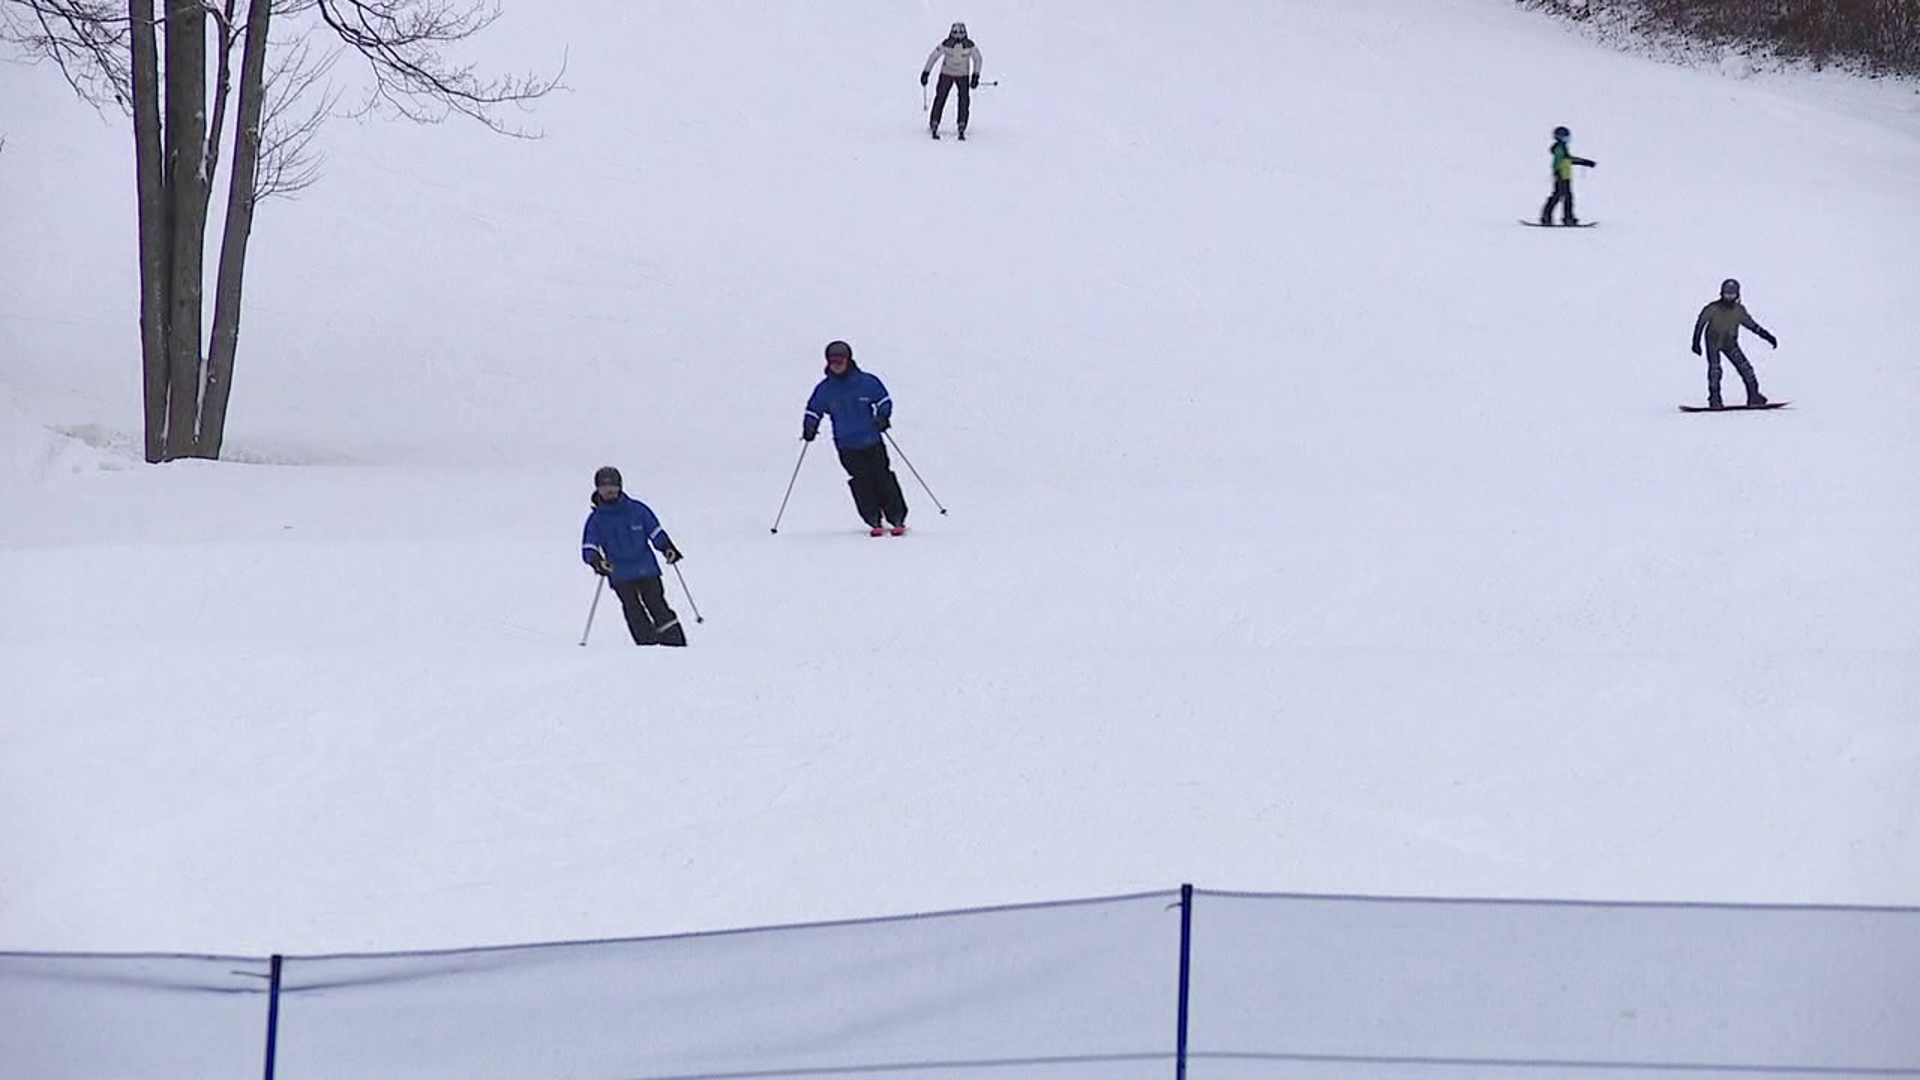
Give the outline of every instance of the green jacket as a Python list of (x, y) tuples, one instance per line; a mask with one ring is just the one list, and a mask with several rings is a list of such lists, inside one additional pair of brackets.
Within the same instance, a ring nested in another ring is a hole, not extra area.
[(1574, 165), (1592, 167), (1595, 163), (1591, 160), (1572, 155), (1567, 143), (1563, 141), (1555, 141), (1551, 148), (1553, 176), (1555, 180), (1571, 180)]
[(1691, 345), (1695, 351), (1699, 351), (1703, 333), (1711, 340), (1729, 344), (1737, 343), (1740, 327), (1746, 327), (1771, 344), (1777, 344), (1775, 336), (1755, 322), (1741, 302), (1718, 299), (1704, 306), (1697, 318)]

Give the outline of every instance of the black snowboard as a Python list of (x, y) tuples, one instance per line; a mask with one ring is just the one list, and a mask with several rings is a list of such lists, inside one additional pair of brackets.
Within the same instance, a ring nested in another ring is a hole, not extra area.
[(1544, 225), (1536, 220), (1520, 219), (1519, 223), (1525, 226), (1543, 228), (1590, 228), (1597, 225), (1598, 221), (1582, 221), (1572, 226), (1557, 224)]
[(1678, 408), (1683, 412), (1691, 413), (1710, 412), (1761, 411), (1781, 408), (1791, 404), (1786, 401), (1770, 401), (1762, 405), (1736, 405), (1714, 408), (1703, 405), (1682, 405)]

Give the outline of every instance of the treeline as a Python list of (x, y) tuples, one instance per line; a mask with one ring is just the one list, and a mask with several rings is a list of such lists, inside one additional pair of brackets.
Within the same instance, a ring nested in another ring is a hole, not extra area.
[(1604, 20), (1652, 37), (1677, 37), (1698, 44), (1755, 48), (1789, 60), (1860, 68), (1876, 73), (1920, 77), (1920, 0), (1521, 0), (1523, 4), (1579, 20)]

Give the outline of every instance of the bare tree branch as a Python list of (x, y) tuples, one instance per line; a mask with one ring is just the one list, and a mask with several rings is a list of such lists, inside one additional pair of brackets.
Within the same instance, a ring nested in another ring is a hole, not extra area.
[[(498, 133), (521, 138), (538, 136), (500, 118), (499, 106), (523, 108), (559, 88), (566, 64), (553, 76), (526, 74), (483, 77), (474, 65), (452, 62), (445, 53), (492, 26), (503, 14), (496, 0), (278, 0), (274, 8), (277, 18), (314, 11), (342, 43), (365, 59), (373, 84), (357, 115), (388, 111), (415, 122), (438, 123), (453, 115), (465, 116)], [(113, 100), (123, 109), (131, 107), (127, 36), (131, 18), (119, 0), (0, 0), (0, 41), (11, 41), (36, 58), (52, 61), (78, 95), (97, 106)], [(222, 64), (240, 31), (234, 24), (234, 2), (200, 1), (219, 29)], [(215, 117), (222, 102), (216, 95)]]
[(303, 38), (288, 48), (266, 77), (268, 91), (262, 124), (259, 168), (254, 189), (256, 200), (274, 197), (291, 198), (317, 180), (322, 157), (312, 147), (313, 140), (337, 103), (339, 94), (322, 84), (339, 54), (333, 52), (316, 59), (310, 42)]
[(386, 108), (415, 122), (436, 123), (453, 114), (466, 116), (501, 134), (524, 138), (538, 136), (506, 124), (495, 115), (497, 105), (523, 107), (559, 88), (559, 77), (524, 75), (483, 79), (472, 65), (459, 66), (446, 60), (441, 50), (469, 39), (498, 20), (502, 12), (494, 2), (460, 5), (444, 0), (313, 0), (324, 22), (368, 63), (374, 84), (360, 114)]
[(101, 107), (111, 98), (125, 107), (131, 79), (127, 57), (127, 36), (130, 18), (123, 5), (110, 0), (0, 0), (0, 40), (15, 44), (32, 57), (51, 61), (80, 98)]
[(205, 172), (209, 178), (216, 175), (220, 158), (220, 143), (227, 105), (231, 89), (232, 53), (236, 38), (234, 22), (235, 0), (226, 0), (224, 10), (207, 3), (206, 9), (214, 20), (219, 38), (215, 89), (207, 142)]

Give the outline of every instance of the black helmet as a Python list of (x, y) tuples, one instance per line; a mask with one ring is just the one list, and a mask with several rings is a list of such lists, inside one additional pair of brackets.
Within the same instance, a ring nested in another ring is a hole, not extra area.
[(837, 339), (829, 342), (825, 347), (824, 354), (826, 359), (831, 360), (837, 357), (843, 357), (851, 361), (853, 354), (850, 344), (845, 341)]
[(1738, 279), (1728, 278), (1721, 283), (1720, 294), (1723, 299), (1739, 299), (1741, 292), (1741, 287)]
[(618, 469), (612, 466), (603, 466), (594, 473), (594, 487), (608, 486), (623, 487), (621, 474)]
[(1564, 126), (1557, 126), (1553, 131), (1553, 136), (1556, 141), (1567, 141), (1570, 137), (1570, 130)]
[(968, 31), (964, 22), (957, 21), (951, 24), (949, 34), (949, 38), (954, 39), (964, 39), (968, 36)]

